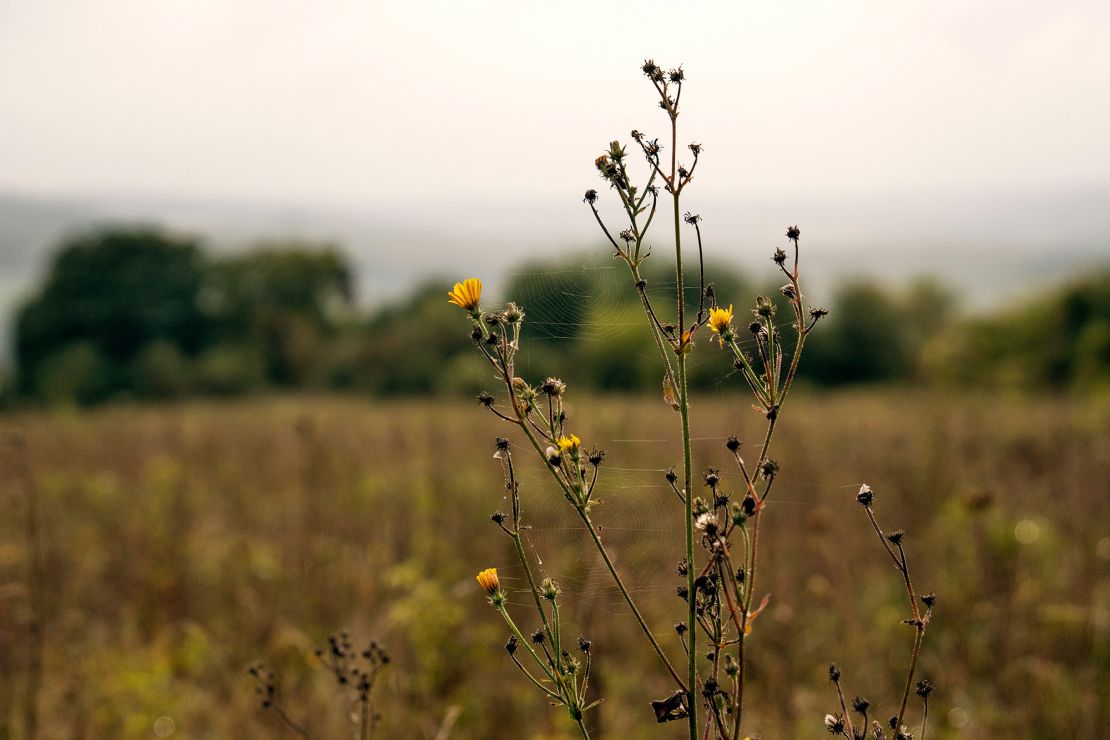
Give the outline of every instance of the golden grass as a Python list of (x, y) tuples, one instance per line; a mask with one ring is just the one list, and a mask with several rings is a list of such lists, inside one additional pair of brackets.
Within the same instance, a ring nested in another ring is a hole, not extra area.
[[(280, 737), (274, 718), (259, 710), (245, 667), (259, 657), (277, 669), (283, 703), (317, 737), (340, 736), (343, 725), (329, 675), (316, 667), (312, 649), (338, 627), (385, 642), (395, 658), (377, 695), (385, 714), (382, 737), (433, 737), (452, 706), (461, 710), (453, 737), (558, 737), (569, 727), (515, 676), (501, 647), (506, 637), (472, 579), (479, 568), (496, 566), (513, 604), (514, 558), (488, 515), (506, 505), (492, 437), (506, 431), (470, 403), (309, 398), (105, 409), (83, 414), (21, 414), (0, 419), (0, 427), (21, 432), (38, 495), (45, 562), (45, 681), (39, 702), (43, 737), (151, 737), (159, 717), (172, 719), (176, 737)], [(831, 700), (826, 664), (839, 662), (850, 694), (856, 682), (887, 692), (868, 696), (884, 718), (895, 708), (912, 631), (898, 624), (905, 594), (853, 498), (861, 481), (872, 485), (883, 524), (909, 528), (906, 546), (919, 588), (939, 595), (920, 670), (939, 685), (930, 710), (932, 737), (1097, 737), (1110, 720), (1110, 409), (1106, 404), (1056, 399), (949, 397), (891, 391), (798, 397), (778, 433), (777, 451), (784, 464), (765, 522), (760, 590), (772, 593), (771, 605), (754, 629), (747, 725), (765, 738), (817, 737)], [(682, 532), (668, 530), (676, 503), (659, 470), (681, 463), (673, 412), (660, 401), (572, 396), (569, 425), (586, 445), (608, 449), (595, 519), (663, 646), (681, 656), (671, 625), (684, 617), (673, 570), (682, 552)], [(603, 736), (678, 737), (685, 727), (655, 727), (643, 695), (665, 696), (669, 686), (651, 655), (630, 642), (630, 619), (568, 508), (537, 465), (521, 454), (522, 498), (545, 569), (563, 585), (564, 618), (594, 641), (596, 678), (607, 701), (590, 720)], [(29, 611), (23, 519), (27, 495), (5, 447), (0, 546), (0, 724), (19, 737)], [(755, 447), (761, 419), (731, 396), (694, 398), (695, 458), (727, 465), (724, 437), (731, 431)]]

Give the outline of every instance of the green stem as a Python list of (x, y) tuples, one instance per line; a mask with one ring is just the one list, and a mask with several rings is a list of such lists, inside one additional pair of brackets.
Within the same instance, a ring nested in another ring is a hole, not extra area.
[(689, 733), (691, 740), (696, 740), (698, 735), (696, 689), (697, 630), (695, 626), (695, 612), (696, 592), (694, 586), (693, 522), (692, 503), (692, 460), (689, 423), (689, 404), (686, 369), (685, 316), (685, 291), (682, 256), (680, 202), (677, 186), (676, 161), (677, 128), (676, 121), (677, 113), (672, 113), (672, 195), (676, 264), (676, 281), (678, 320), (677, 392), (679, 401), (683, 442), (683, 457), (686, 539), (687, 585), (688, 597), (688, 675)]
[(691, 486), (692, 474), (692, 460), (689, 421), (689, 410), (685, 355), (678, 354), (678, 390), (683, 442), (683, 454), (686, 532), (686, 547), (688, 606), (688, 678), (691, 689), (689, 704), (691, 737), (697, 737), (696, 703), (693, 692), (696, 682), (697, 632), (695, 628), (695, 609), (696, 593), (694, 585), (693, 523)]
[(581, 508), (576, 508), (605, 563), (609, 572), (645, 635), (670, 674), (684, 691), (690, 691), (672, 665), (655, 638), (639, 610), (636, 606), (616, 570), (596, 530), (588, 516)]
[[(575, 504), (574, 508), (584, 523), (592, 539), (619, 591), (632, 612), (641, 629), (668, 671), (682, 689), (688, 691), (687, 686), (672, 665), (651, 631), (619, 575), (592, 522), (582, 506)], [(552, 465), (544, 464), (569, 500), (573, 501), (571, 490)], [(528, 428), (522, 424), (522, 429), (541, 459), (545, 459), (545, 454), (538, 441)]]
[(530, 640), (524, 636), (511, 618), (503, 605), (496, 607), (520, 643), (524, 645), (537, 664), (544, 672), (550, 680), (558, 686), (560, 685), (545, 662), (541, 659), (532, 646)]
[(553, 644), (557, 641), (556, 633), (549, 624), (547, 617), (542, 605), (534, 579), (523, 548), (519, 532), (512, 534), (512, 538), (516, 547), (518, 557), (524, 570), (525, 574), (545, 631)]

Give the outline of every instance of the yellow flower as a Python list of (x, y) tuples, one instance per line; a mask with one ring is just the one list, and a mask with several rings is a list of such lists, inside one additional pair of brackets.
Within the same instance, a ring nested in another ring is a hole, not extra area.
[(570, 452), (575, 453), (579, 450), (581, 443), (580, 438), (573, 434), (566, 436), (562, 436), (558, 441), (558, 445), (561, 452)]
[(480, 586), (488, 595), (493, 596), (499, 592), (500, 586), (496, 568), (488, 568), (478, 573), (476, 579)]
[(730, 304), (727, 310), (715, 307), (710, 309), (709, 324), (712, 331), (718, 334), (722, 334), (731, 327), (731, 323), (733, 316), (733, 306)]
[(454, 304), (468, 311), (473, 311), (477, 309), (480, 300), (482, 285), (480, 280), (476, 278), (469, 278), (462, 282), (455, 284), (453, 290), (449, 292), (449, 302)]
[(733, 334), (733, 304), (729, 303), (727, 308), (709, 308), (709, 327), (717, 337), (717, 344), (724, 347), (726, 336), (730, 339)]

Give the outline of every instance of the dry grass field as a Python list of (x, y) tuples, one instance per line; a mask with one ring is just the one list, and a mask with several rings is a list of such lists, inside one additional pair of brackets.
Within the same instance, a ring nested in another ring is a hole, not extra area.
[[(380, 737), (433, 738), (455, 717), (452, 738), (563, 738), (573, 728), (516, 675), (502, 648), (505, 628), (473, 582), (478, 569), (496, 565), (512, 590), (516, 569), (509, 542), (487, 518), (506, 506), (499, 465), (492, 458), (496, 421), (468, 401), (379, 402), (331, 397), (108, 408), (82, 413), (27, 413), (4, 417), (0, 513), (0, 737), (23, 737), (40, 627), (43, 660), (37, 702), (41, 738), (291, 737), (259, 704), (246, 669), (257, 658), (274, 667), (281, 704), (315, 737), (345, 737), (338, 694), (312, 652), (337, 628), (386, 643), (394, 659), (375, 695), (384, 717)], [(1110, 728), (1110, 403), (1085, 399), (918, 395), (893, 390), (798, 396), (780, 426), (776, 455), (783, 467), (766, 514), (760, 579), (771, 600), (752, 637), (748, 734), (764, 739), (822, 737), (822, 717), (837, 706), (826, 665), (838, 662), (849, 694), (864, 694), (885, 718), (899, 696), (913, 631), (902, 624), (904, 591), (853, 497), (862, 481), (876, 489), (876, 513), (885, 526), (907, 529), (906, 547), (918, 586), (939, 596), (919, 670), (939, 686), (931, 704), (930, 738), (1097, 738)], [(662, 471), (680, 462), (676, 417), (659, 399), (582, 397), (569, 395), (570, 423), (586, 445), (608, 449), (595, 520), (664, 646), (681, 656), (671, 625), (684, 617), (674, 570), (682, 551), (681, 517)], [(685, 726), (655, 726), (647, 701), (670, 691), (562, 498), (530, 456), (519, 455), (525, 512), (544, 571), (563, 583), (564, 618), (594, 641), (596, 686), (606, 702), (589, 719), (601, 737), (679, 737)], [(736, 397), (721, 394), (693, 399), (695, 458), (723, 468), (727, 489), (735, 484), (723, 440), (731, 432), (755, 446), (761, 420)], [(37, 511), (37, 536), (28, 538), (29, 506)], [(34, 570), (31, 542), (41, 551), (41, 572)]]

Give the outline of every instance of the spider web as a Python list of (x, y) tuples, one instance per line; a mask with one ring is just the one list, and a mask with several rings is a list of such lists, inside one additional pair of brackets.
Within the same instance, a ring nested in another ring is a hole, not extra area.
[[(662, 365), (628, 269), (621, 261), (581, 258), (573, 261), (534, 264), (511, 274), (505, 298), (516, 302), (526, 313), (516, 371), (534, 385), (553, 373), (568, 383), (568, 428), (577, 431), (608, 412), (604, 399), (579, 389), (574, 364), (555, 362), (558, 372), (551, 372), (551, 360), (564, 360), (569, 350), (584, 347), (586, 352), (618, 350), (653, 368), (659, 389), (639, 398), (639, 403), (662, 405)], [(672, 466), (681, 471), (681, 442), (678, 415), (660, 428), (624, 429), (597, 439), (583, 435), (583, 444), (607, 450), (594, 498), (603, 501), (591, 513), (628, 589), (644, 611), (683, 613), (674, 589), (681, 582), (674, 571), (685, 550), (684, 508), (663, 476)], [(526, 542), (539, 578), (550, 577), (562, 584), (561, 600), (571, 607), (610, 616), (628, 614), (628, 607), (604, 567), (587, 532), (532, 448), (514, 437), (514, 458), (527, 531)], [(709, 377), (714, 390), (740, 392), (727, 402), (747, 409), (746, 387), (728, 359), (699, 345), (691, 356), (690, 372)], [(661, 271), (648, 281), (647, 294), (664, 322), (674, 313), (674, 286), (661, 279)], [(498, 565), (504, 572), (512, 604), (532, 603), (519, 565), (512, 559)], [(716, 446), (722, 451), (711, 459), (721, 465), (730, 461), (723, 448), (726, 436), (708, 436), (725, 430), (705, 429), (702, 437), (696, 428), (693, 442)], [(695, 309), (700, 290), (695, 273), (694, 284), (686, 286), (687, 306)], [(751, 354), (756, 351), (754, 339), (741, 328), (740, 346)], [(726, 469), (725, 490), (736, 491), (738, 472)], [(774, 505), (802, 507), (816, 503), (775, 500)], [(693, 484), (694, 496), (705, 495), (696, 469)], [(778, 478), (782, 484), (818, 487), (816, 483)], [(794, 323), (792, 313), (775, 324), (784, 330)], [(709, 342), (709, 330), (702, 330), (697, 343)], [(506, 495), (502, 510), (512, 510)], [(737, 323), (746, 326), (739, 309)], [(496, 381), (489, 370), (490, 388)], [(629, 343), (630, 334), (641, 340)]]

